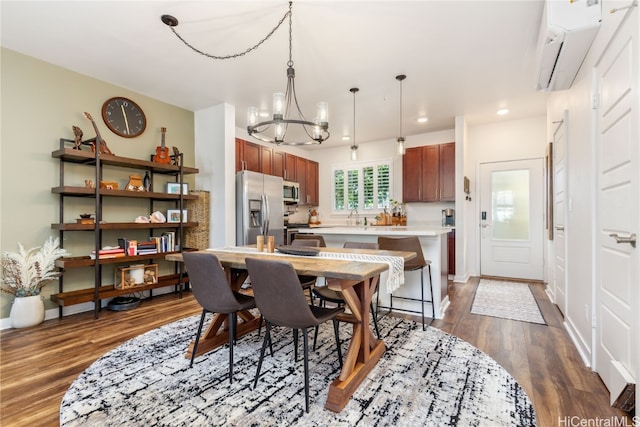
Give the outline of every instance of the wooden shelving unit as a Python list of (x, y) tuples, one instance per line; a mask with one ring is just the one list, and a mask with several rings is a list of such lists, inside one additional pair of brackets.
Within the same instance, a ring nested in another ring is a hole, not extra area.
[[(177, 164), (165, 164), (113, 155), (73, 149), (67, 146), (75, 144), (73, 140), (60, 138), (60, 149), (52, 152), (52, 157), (60, 160), (60, 170), (59, 185), (50, 190), (60, 198), (59, 221), (50, 227), (60, 233), (60, 241), (64, 243), (64, 232), (93, 232), (96, 254), (103, 247), (102, 232), (106, 230), (174, 230), (176, 234), (176, 244), (183, 250), (189, 250), (182, 247), (185, 228), (198, 226), (197, 222), (163, 223), (110, 222), (103, 221), (103, 198), (124, 198), (148, 200), (153, 211), (153, 203), (159, 201), (172, 202), (176, 209), (183, 210), (185, 200), (195, 200), (199, 196), (186, 194), (171, 194), (154, 190), (152, 185), (150, 191), (132, 191), (99, 188), (102, 180), (103, 167), (116, 167), (149, 172), (153, 184), (153, 174), (172, 175), (182, 188), (184, 175), (198, 173), (198, 168), (184, 167), (182, 155), (173, 158)], [(59, 282), (59, 293), (50, 296), (60, 307), (60, 317), (63, 307), (83, 303), (94, 302), (94, 317), (97, 318), (101, 305), (101, 300), (162, 287), (175, 286), (178, 292), (188, 280), (185, 274), (180, 273), (177, 265), (174, 273), (158, 277), (157, 283), (141, 285), (125, 289), (117, 289), (113, 284), (102, 284), (102, 266), (131, 263), (148, 263), (156, 259), (163, 259), (168, 254), (177, 252), (162, 252), (155, 254), (96, 259), (86, 256), (62, 258), (56, 261), (56, 267), (62, 270), (78, 268), (92, 268), (94, 273), (94, 287), (64, 292), (63, 275)], [(64, 222), (64, 204), (67, 197), (95, 199), (95, 223), (86, 224)], [(65, 185), (65, 163), (81, 164), (93, 168), (95, 188), (90, 188)]]

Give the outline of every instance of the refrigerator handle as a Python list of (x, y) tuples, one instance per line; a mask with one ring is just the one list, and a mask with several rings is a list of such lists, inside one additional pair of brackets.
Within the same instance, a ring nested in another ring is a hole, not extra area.
[(269, 229), (269, 220), (270, 214), (269, 201), (268, 197), (265, 193), (263, 196), (264, 200), (263, 205), (265, 211), (263, 217), (263, 234), (265, 237), (268, 235)]

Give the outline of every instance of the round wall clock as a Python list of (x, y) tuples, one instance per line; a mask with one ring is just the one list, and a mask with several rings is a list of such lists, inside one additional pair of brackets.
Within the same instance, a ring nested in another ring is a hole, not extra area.
[(102, 109), (102, 116), (105, 123), (110, 130), (121, 137), (130, 138), (136, 137), (142, 134), (146, 127), (146, 118), (144, 113), (140, 106), (128, 98), (122, 97), (113, 97), (104, 102)]

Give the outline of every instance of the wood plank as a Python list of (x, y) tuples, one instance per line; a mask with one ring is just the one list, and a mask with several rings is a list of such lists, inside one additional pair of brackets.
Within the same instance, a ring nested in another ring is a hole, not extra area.
[[(163, 192), (131, 191), (125, 190), (100, 189), (101, 196), (117, 197), (140, 198), (159, 200), (179, 200), (181, 195), (179, 194), (171, 194)], [(96, 189), (92, 188), (69, 186), (64, 186), (60, 187), (54, 187), (50, 189), (53, 194), (59, 194), (71, 196), (78, 196), (95, 197)], [(199, 199), (197, 195), (189, 194), (191, 195), (182, 195), (183, 200), (194, 200)]]
[[(100, 160), (102, 164), (123, 167), (136, 167), (140, 169), (146, 169), (153, 173), (175, 174), (180, 172), (180, 167), (175, 165), (159, 163), (120, 156), (105, 154), (100, 154)], [(75, 150), (72, 148), (63, 148), (52, 152), (52, 157), (62, 159), (68, 162), (72, 162), (86, 164), (91, 164), (95, 163), (95, 153), (89, 151)], [(184, 174), (195, 174), (199, 172), (198, 168), (188, 167), (182, 168)]]
[[(129, 294), (157, 288), (170, 286), (180, 284), (180, 278), (179, 274), (169, 274), (171, 275), (160, 276), (157, 283), (151, 284), (140, 285), (130, 288), (122, 289), (118, 289), (111, 285), (101, 286), (99, 289), (99, 299), (105, 299), (112, 298), (120, 295)], [(95, 288), (89, 288), (65, 292), (50, 295), (51, 300), (62, 306), (67, 306), (94, 301), (95, 292)], [(188, 283), (188, 277), (182, 277), (181, 283)]]

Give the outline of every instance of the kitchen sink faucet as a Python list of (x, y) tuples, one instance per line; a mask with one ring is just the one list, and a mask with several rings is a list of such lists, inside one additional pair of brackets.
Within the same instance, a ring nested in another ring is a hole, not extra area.
[(360, 225), (360, 220), (359, 215), (357, 209), (353, 209), (350, 213), (347, 221), (349, 226), (352, 225), (351, 220), (352, 222), (352, 218), (354, 218), (354, 213), (355, 215), (355, 225)]

